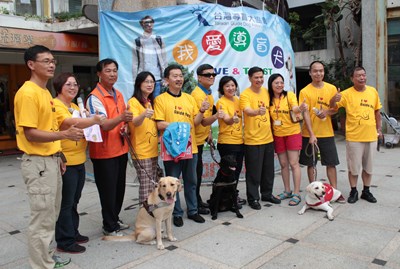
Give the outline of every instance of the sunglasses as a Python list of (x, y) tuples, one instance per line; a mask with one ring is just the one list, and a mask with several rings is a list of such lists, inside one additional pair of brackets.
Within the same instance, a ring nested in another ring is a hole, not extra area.
[(199, 76), (202, 76), (210, 78), (212, 77), (216, 77), (218, 75), (215, 73), (206, 73), (204, 74), (199, 74)]

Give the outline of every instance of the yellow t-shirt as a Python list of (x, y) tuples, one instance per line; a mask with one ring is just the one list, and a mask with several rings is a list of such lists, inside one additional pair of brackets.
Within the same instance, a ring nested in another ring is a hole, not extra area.
[[(273, 138), (271, 128), (270, 118), (269, 111), (269, 96), (267, 91), (263, 86), (258, 94), (254, 92), (249, 88), (247, 88), (240, 94), (240, 108), (243, 112), (244, 118), (244, 145), (260, 145), (269, 143), (273, 142)], [(245, 108), (258, 109), (262, 106), (266, 106), (266, 115), (249, 116), (244, 112)]]
[[(280, 137), (292, 135), (300, 133), (300, 123), (292, 123), (289, 113), (289, 103), (291, 108), (298, 106), (296, 95), (292, 92), (288, 92), (285, 98), (282, 94), (279, 100), (273, 98), (273, 105), (269, 107), (269, 110), (271, 118), (271, 122), (274, 135)], [(280, 121), (280, 125), (274, 124)]]
[[(196, 87), (192, 92), (191, 94), (194, 98), (196, 102), (198, 110), (199, 109), (200, 109), (202, 103), (205, 99), (207, 96), (208, 101), (210, 104), (210, 108), (203, 114), (205, 119), (206, 118), (212, 116), (214, 101), (213, 97), (211, 94), (207, 95), (206, 94), (199, 86), (196, 86)], [(211, 125), (205, 126), (201, 124), (200, 124), (195, 127), (195, 129), (196, 141), (197, 145), (203, 145), (209, 134), (211, 129)]]
[[(130, 133), (130, 139), (132, 143), (134, 149), (137, 155), (138, 159), (146, 159), (153, 158), (158, 156), (158, 140), (156, 123), (153, 116), (152, 118), (145, 118), (140, 126), (134, 126), (132, 122), (129, 123)], [(139, 102), (134, 96), (127, 102), (134, 117), (136, 117), (143, 113), (146, 109)], [(152, 108), (149, 102), (150, 107)], [(134, 158), (134, 156), (131, 157)]]
[[(63, 152), (67, 160), (67, 166), (74, 165), (78, 165), (86, 162), (86, 153), (87, 141), (83, 138), (78, 142), (66, 139), (62, 140), (61, 141), (62, 152)], [(59, 127), (62, 123), (66, 118), (71, 118), (72, 114), (68, 111), (68, 107), (60, 100), (54, 97), (54, 105), (56, 112), (56, 116)], [(71, 107), (75, 110), (79, 111), (79, 107), (75, 104), (71, 102)]]
[[(321, 106), (324, 110), (329, 109), (329, 103), (331, 99), (337, 92), (337, 90), (335, 86), (324, 81), (324, 87), (319, 89), (315, 87), (310, 83), (304, 88), (300, 91), (299, 102), (302, 103), (306, 98), (306, 103), (308, 106), (312, 125), (312, 129), (316, 137), (330, 137), (334, 136), (334, 133), (331, 120), (331, 116), (327, 115), (325, 120), (318, 118), (312, 110), (314, 107), (321, 110)], [(307, 129), (305, 124), (303, 124), (302, 129), (302, 137), (310, 137)]]
[(36, 84), (30, 81), (26, 81), (23, 85), (17, 92), (14, 99), (14, 112), (16, 124), (16, 136), (18, 148), (27, 154), (33, 155), (48, 156), (60, 151), (61, 151), (61, 145), (60, 141), (47, 142), (43, 143), (39, 142), (29, 142), (25, 136), (23, 127), (27, 127), (36, 128), (36, 129), (51, 132), (58, 132), (58, 127), (55, 114), (55, 109), (53, 103), (53, 98), (48, 90), (40, 87)]
[(196, 103), (194, 99), (191, 95), (182, 92), (181, 96), (177, 97), (173, 96), (167, 92), (166, 92), (156, 97), (154, 107), (155, 105), (155, 121), (165, 121), (170, 123), (175, 122), (185, 122), (189, 123), (191, 127), (192, 147), (192, 153), (194, 154), (198, 153), (198, 151), (195, 136), (194, 120), (195, 116), (199, 113)]
[(359, 92), (353, 87), (349, 88), (341, 93), (343, 98), (336, 104), (340, 107), (344, 107), (346, 110), (346, 140), (356, 142), (369, 142), (377, 140), (377, 132), (376, 125), (375, 110), (378, 110), (382, 107), (378, 93), (376, 89), (367, 85), (365, 91)]
[(243, 144), (243, 139), (242, 116), (242, 112), (240, 109), (239, 98), (234, 95), (234, 101), (230, 100), (223, 95), (217, 102), (216, 106), (218, 110), (221, 109), (232, 118), (235, 112), (239, 119), (239, 123), (234, 123), (231, 125), (226, 124), (223, 119), (218, 119), (219, 128), (218, 141), (219, 144)]

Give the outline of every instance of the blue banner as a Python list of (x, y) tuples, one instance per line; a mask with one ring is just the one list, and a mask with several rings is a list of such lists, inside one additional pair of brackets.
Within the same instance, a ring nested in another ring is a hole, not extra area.
[(285, 90), (296, 91), (295, 86), (294, 53), (291, 46), (289, 25), (281, 18), (268, 12), (245, 7), (226, 7), (215, 4), (204, 4), (200, 5), (185, 5), (171, 6), (131, 13), (107, 11), (100, 11), (99, 15), (100, 27), (100, 59), (113, 58), (119, 63), (119, 78), (115, 87), (121, 91), (127, 100), (132, 96), (135, 75), (144, 68), (156, 75), (156, 79), (160, 79), (160, 72), (168, 63), (176, 62), (187, 67), (189, 73), (187, 78), (191, 80), (194, 87), (197, 79), (195, 71), (199, 65), (207, 63), (213, 65), (218, 76), (213, 87), (214, 98), (218, 99), (217, 91), (219, 78), (225, 75), (233, 76), (238, 80), (240, 92), (250, 85), (247, 73), (249, 68), (256, 66), (263, 68), (265, 75), (265, 88), (269, 76), (274, 73), (280, 73), (285, 77)]

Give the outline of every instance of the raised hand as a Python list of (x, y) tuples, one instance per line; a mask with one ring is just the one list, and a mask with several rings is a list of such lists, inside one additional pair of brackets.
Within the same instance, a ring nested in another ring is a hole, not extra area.
[(308, 106), (306, 102), (306, 98), (305, 97), (302, 103), (301, 103), (299, 107), (301, 113), (302, 112), (308, 110)]
[(261, 115), (265, 115), (266, 113), (266, 108), (264, 103), (262, 102), (261, 106), (259, 108), (259, 114)]
[(208, 101), (208, 97), (206, 96), (202, 103), (200, 108), (200, 112), (204, 113), (205, 111), (209, 109), (210, 105), (210, 103)]
[(144, 113), (146, 114), (144, 114), (146, 118), (150, 118), (154, 115), (154, 111), (151, 107), (151, 104), (149, 103), (148, 102), (147, 107)]
[(129, 103), (126, 108), (127, 109), (123, 111), (121, 115), (120, 113), (121, 121), (126, 122), (131, 122), (133, 118), (133, 114), (130, 110), (130, 108)]
[(234, 112), (234, 116), (232, 118), (234, 123), (239, 123), (239, 117), (238, 117), (236, 112)]
[(225, 112), (223, 110), (221, 105), (220, 104), (219, 109), (217, 115), (217, 116), (219, 119), (223, 119), (225, 115)]
[(78, 141), (83, 138), (84, 135), (83, 130), (76, 127), (75, 128), (76, 124), (72, 124), (71, 127), (64, 131), (65, 133), (66, 138), (70, 140), (77, 141)]

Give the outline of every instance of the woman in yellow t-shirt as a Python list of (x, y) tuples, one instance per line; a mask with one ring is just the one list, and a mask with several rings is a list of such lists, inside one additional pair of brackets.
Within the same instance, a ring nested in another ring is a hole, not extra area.
[[(240, 109), (239, 99), (236, 95), (238, 84), (235, 78), (231, 76), (225, 76), (220, 79), (218, 91), (221, 95), (221, 96), (216, 105), (218, 112), (217, 112), (219, 128), (217, 147), (221, 158), (227, 155), (231, 155), (235, 156), (237, 164), (235, 172), (235, 178), (238, 183), (243, 164), (244, 154), (242, 119), (242, 112)], [(238, 201), (239, 205), (245, 204), (247, 200), (238, 197)]]
[[(302, 139), (300, 125), (299, 123), (293, 123), (290, 118), (289, 109), (296, 113), (300, 113), (306, 109), (306, 104), (302, 103), (299, 107), (296, 96), (293, 92), (286, 92), (284, 89), (284, 79), (282, 75), (278, 74), (272, 74), (268, 81), (268, 91), (270, 99), (269, 111), (273, 128), (274, 146), (275, 152), (277, 153), (281, 168), (281, 172), (285, 190), (276, 197), (281, 200), (290, 199), (289, 204), (291, 206), (296, 206), (301, 202), (300, 191), (301, 171), (299, 163), (299, 153), (302, 147)], [(293, 175), (294, 189), (292, 193), (290, 186), (290, 177), (289, 164)]]
[[(62, 151), (67, 160), (65, 173), (62, 176), (63, 183), (62, 188), (62, 195), (61, 208), (55, 230), (55, 237), (57, 244), (57, 250), (61, 252), (73, 253), (83, 253), (86, 247), (79, 245), (87, 242), (89, 238), (80, 234), (78, 230), (79, 224), (79, 216), (77, 209), (86, 177), (85, 168), (86, 154), (87, 141), (83, 138), (77, 142), (65, 139), (61, 141)], [(60, 130), (65, 130), (74, 125), (78, 128), (85, 128), (97, 124), (101, 125), (106, 117), (99, 115), (95, 115), (89, 118), (80, 118), (79, 107), (71, 101), (77, 96), (79, 89), (79, 85), (75, 76), (71, 73), (62, 73), (54, 80), (53, 85), (57, 95), (53, 100), (56, 114), (57, 122)]]
[(149, 195), (153, 190), (158, 180), (157, 174), (158, 160), (158, 139), (156, 123), (154, 117), (153, 103), (154, 99), (153, 95), (155, 84), (155, 78), (152, 73), (145, 71), (138, 74), (135, 81), (134, 92), (132, 98), (128, 101), (129, 109), (133, 114), (132, 122), (129, 123), (130, 133), (130, 140), (134, 150), (132, 158), (136, 170), (140, 185), (139, 188), (139, 203), (146, 201)]

